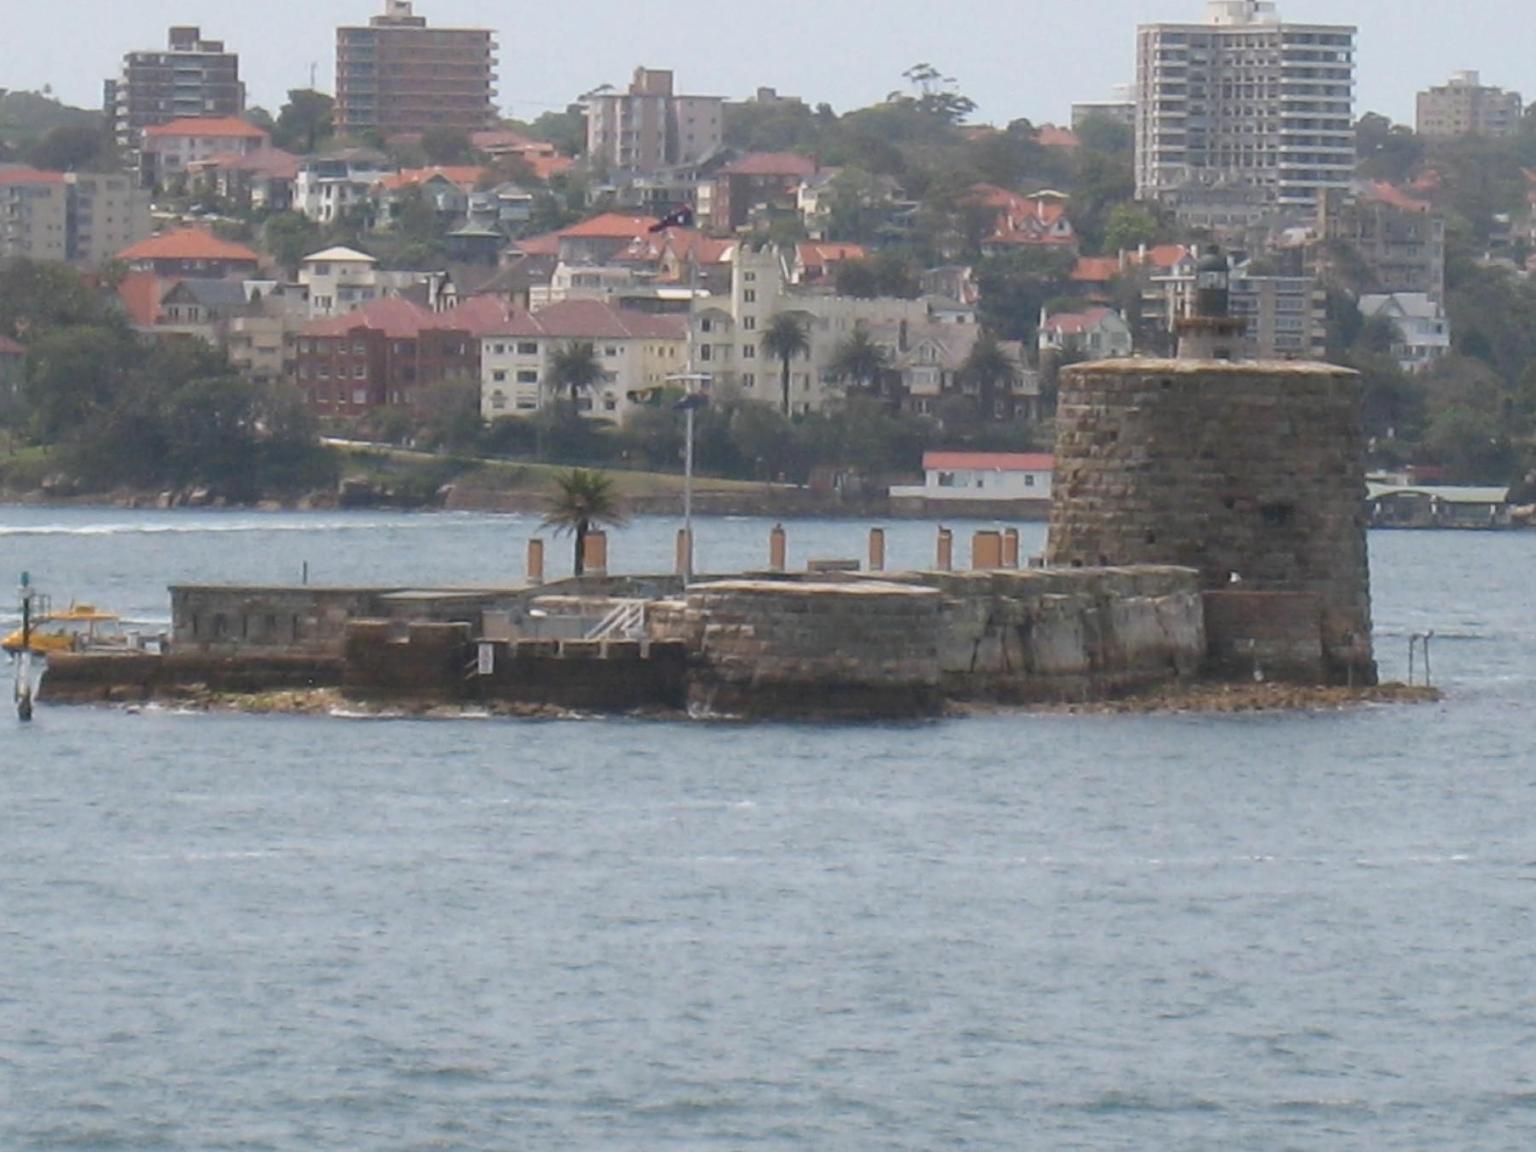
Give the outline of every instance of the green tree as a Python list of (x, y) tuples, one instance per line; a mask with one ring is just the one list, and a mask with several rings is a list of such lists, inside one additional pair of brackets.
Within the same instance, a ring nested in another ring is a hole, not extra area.
[(562, 111), (552, 111), (543, 113), (528, 126), (529, 135), (535, 139), (552, 144), (563, 155), (576, 156), (586, 152), (586, 115), (579, 105), (573, 105)]
[(120, 167), (115, 147), (101, 124), (71, 124), (54, 127), (24, 151), (28, 163), (39, 169), (66, 172), (113, 171)]
[(581, 393), (594, 389), (608, 377), (597, 354), (594, 343), (586, 341), (570, 341), (555, 348), (551, 353), (546, 372), (546, 383), (557, 392), (568, 391), (571, 412), (578, 412)]
[(984, 325), (1001, 339), (1022, 341), (1028, 346), (1034, 344), (1040, 310), (1050, 301), (1067, 293), (1071, 288), (1070, 273), (1075, 260), (1067, 253), (1020, 250), (986, 258), (977, 268), (976, 279), (980, 297), (978, 309)]
[(474, 156), (473, 146), (467, 134), (459, 130), (447, 128), (432, 128), (422, 135), (421, 146), (429, 163), (435, 165), (464, 165), (472, 163)]
[(882, 392), (882, 382), (890, 367), (889, 358), (884, 348), (874, 341), (865, 325), (859, 322), (850, 334), (835, 348), (827, 370), (851, 389), (870, 396), (879, 396)]
[(580, 576), (585, 575), (585, 548), (587, 539), (595, 526), (622, 526), (628, 522), (621, 508), (616, 489), (611, 478), (601, 473), (580, 469), (557, 474), (554, 479), (556, 490), (548, 502), (543, 527), (574, 536), (574, 574)]
[(123, 329), (99, 326), (80, 326), (46, 330), (29, 344), (24, 390), (34, 433), (43, 442), (53, 442), (76, 433), (113, 404), (137, 355), (131, 339)]
[(975, 389), (975, 414), (982, 422), (994, 419), (996, 412), (996, 403), (999, 393), (1014, 388), (1021, 378), (1021, 368), (1003, 348), (995, 336), (985, 332), (975, 343), (959, 370), (960, 381), (967, 390)]
[(798, 355), (808, 356), (811, 350), (809, 336), (806, 326), (800, 317), (792, 313), (780, 312), (772, 317), (761, 338), (761, 344), (765, 354), (781, 361), (781, 414), (787, 419), (791, 414), (791, 368), (794, 357)]
[(289, 275), (295, 275), (301, 259), (321, 248), (322, 234), (319, 226), (300, 213), (291, 211), (276, 214), (268, 218), (262, 227), (263, 243), (266, 249)]
[(1094, 113), (1087, 116), (1076, 130), (1080, 145), (1083, 150), (1111, 156), (1125, 156), (1134, 152), (1134, 129), (1113, 116), (1102, 113)]
[(1142, 245), (1153, 246), (1168, 238), (1169, 232), (1156, 212), (1143, 203), (1126, 203), (1117, 205), (1111, 209), (1105, 227), (1103, 246), (1105, 251), (1112, 254), (1124, 251), (1135, 251)]
[(310, 89), (295, 89), (288, 92), (288, 100), (279, 111), (273, 134), (273, 142), (276, 147), (299, 153), (314, 154), (322, 144), (333, 137), (335, 129), (335, 102), (332, 96)]
[(1395, 184), (1405, 183), (1411, 178), (1423, 159), (1425, 150), (1423, 141), (1407, 126), (1393, 124), (1389, 118), (1376, 113), (1366, 113), (1358, 122), (1356, 128), (1357, 152), (1362, 176)]

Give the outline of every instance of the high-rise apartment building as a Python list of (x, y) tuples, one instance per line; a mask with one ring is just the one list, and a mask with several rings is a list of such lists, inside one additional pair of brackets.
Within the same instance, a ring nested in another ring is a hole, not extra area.
[(697, 163), (722, 147), (724, 97), (674, 95), (674, 77), (672, 71), (638, 68), (627, 92), (597, 91), (584, 97), (588, 118), (588, 156), (619, 172), (650, 173), (667, 167)]
[(1356, 28), (1348, 26), (1283, 23), (1269, 0), (1210, 0), (1203, 23), (1144, 25), (1138, 31), (1136, 146), (1137, 195), (1148, 200), (1193, 185), (1257, 186), (1274, 205), (1313, 210), (1325, 189), (1348, 186), (1355, 168), (1354, 96)]
[(355, 136), (373, 132), (383, 136), (447, 129), (469, 132), (485, 129), (495, 121), (496, 42), (490, 29), (429, 29), (426, 18), (415, 15), (410, 0), (386, 0), (385, 14), (373, 18), (367, 27), (341, 27), (337, 29), (336, 118), (339, 133)]
[(238, 54), (227, 51), (223, 41), (202, 39), (201, 29), (194, 26), (171, 27), (165, 51), (135, 51), (125, 55), (120, 78), (105, 82), (104, 109), (114, 128), (116, 142), (130, 171), (140, 170), (139, 150), (144, 129), (181, 119), (237, 117), (245, 112), (246, 92), (240, 77)]
[(17, 167), (0, 169), (0, 257), (22, 257), (42, 261), (67, 261), (90, 267), (102, 265), (118, 251), (153, 234), (149, 197), (128, 174), (62, 173)]
[(1524, 104), (1520, 94), (1482, 85), (1477, 71), (1463, 71), (1453, 75), (1447, 84), (1419, 92), (1417, 96), (1416, 130), (1421, 135), (1440, 138), (1472, 135), (1495, 137), (1513, 135), (1519, 132)]

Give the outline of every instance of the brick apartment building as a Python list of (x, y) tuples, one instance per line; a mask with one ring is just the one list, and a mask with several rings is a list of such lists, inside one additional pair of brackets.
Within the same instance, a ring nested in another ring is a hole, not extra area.
[(311, 322), (299, 330), (296, 348), (296, 382), (316, 414), (353, 418), (386, 408), (414, 408), (431, 388), (447, 382), (479, 383), (481, 355), (481, 333), (505, 321), (505, 311), (500, 301), (480, 297), (454, 310), (438, 313), (398, 297), (378, 300), (352, 313)]
[(430, 29), (425, 18), (415, 15), (410, 0), (386, 0), (386, 11), (364, 27), (344, 26), (337, 29), (336, 114), (338, 132), (356, 137), (370, 132), (387, 136), (445, 129), (473, 132), (487, 128), (495, 121), (496, 45), (492, 31), (481, 29)]

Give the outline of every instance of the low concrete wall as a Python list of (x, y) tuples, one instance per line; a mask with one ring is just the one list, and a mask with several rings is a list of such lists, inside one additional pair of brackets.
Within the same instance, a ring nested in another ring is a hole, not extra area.
[(582, 712), (621, 713), (683, 709), (687, 698), (688, 650), (682, 643), (644, 643), (636, 641), (526, 641), (493, 644), (493, 670), (490, 676), (476, 677), (470, 686), (474, 697), (480, 701), (545, 706)]
[(304, 691), (340, 686), (343, 667), (338, 659), (312, 656), (271, 654), (233, 657), (195, 653), (174, 653), (164, 656), (135, 653), (58, 654), (50, 658), (40, 691), (40, 700), (58, 704), (88, 704), (134, 702), (178, 698), (197, 691), (245, 695), (284, 691)]

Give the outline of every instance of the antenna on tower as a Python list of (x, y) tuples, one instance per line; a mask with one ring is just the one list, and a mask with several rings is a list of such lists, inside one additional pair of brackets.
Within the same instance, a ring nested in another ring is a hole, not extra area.
[(318, 62), (311, 62), (310, 67), (310, 82), (309, 87), (311, 91), (315, 91), (317, 86), (317, 74)]

